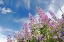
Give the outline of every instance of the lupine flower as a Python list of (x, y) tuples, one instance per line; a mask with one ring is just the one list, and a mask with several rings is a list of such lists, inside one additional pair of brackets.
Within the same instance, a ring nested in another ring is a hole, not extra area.
[(36, 41), (38, 41), (38, 37), (36, 37)]
[(40, 40), (44, 40), (44, 36), (42, 35), (40, 35)]
[(14, 32), (14, 37), (17, 38), (18, 38), (18, 33)]
[(58, 36), (59, 34), (59, 38), (61, 38), (62, 35), (59, 31)]
[(21, 40), (22, 38), (22, 32), (20, 30), (18, 33), (18, 39)]
[(54, 22), (50, 22), (47, 27), (48, 28), (52, 27), (50, 26), (54, 27), (55, 25), (55, 23)]
[(12, 42), (10, 34), (7, 36), (7, 42)]
[(39, 7), (36, 7), (36, 10), (40, 16), (42, 14), (45, 15), (44, 11)]
[(25, 22), (23, 26), (24, 30), (24, 34), (26, 39), (28, 40), (30, 38), (32, 38), (28, 36), (30, 36), (30, 32), (28, 30), (28, 24), (26, 23)]
[(57, 26), (55, 30), (58, 31), (58, 27)]
[(32, 31), (33, 27), (32, 23), (29, 23), (29, 27)]
[(46, 16), (44, 12), (40, 7), (36, 7), (36, 11), (37, 11), (39, 16), (41, 20), (44, 24), (47, 24), (50, 20), (47, 15)]
[(49, 11), (49, 12), (53, 19), (55, 19), (57, 22), (57, 19), (53, 12), (51, 11)]
[(36, 7), (36, 12), (37, 10), (39, 16), (43, 21), (45, 17), (45, 14), (41, 8), (40, 7)]
[(58, 38), (56, 37), (58, 36), (53, 36), (54, 39)]
[(26, 32), (28, 31), (28, 27), (27, 23), (24, 23), (23, 28), (25, 33)]
[(64, 31), (61, 32), (62, 36), (64, 36)]
[(24, 23), (23, 27), (25, 31), (28, 31), (28, 24), (26, 23)]
[(50, 33), (53, 33), (53, 30), (50, 30)]
[(32, 15), (31, 14), (30, 12), (29, 15), (29, 16), (31, 23), (35, 23), (33, 22), (35, 21)]

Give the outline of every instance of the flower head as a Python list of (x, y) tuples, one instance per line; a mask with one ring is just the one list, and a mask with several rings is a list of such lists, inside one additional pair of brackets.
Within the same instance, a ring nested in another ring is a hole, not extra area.
[(7, 36), (7, 42), (12, 42), (10, 34)]
[(53, 36), (54, 39), (58, 38), (56, 37), (58, 36)]

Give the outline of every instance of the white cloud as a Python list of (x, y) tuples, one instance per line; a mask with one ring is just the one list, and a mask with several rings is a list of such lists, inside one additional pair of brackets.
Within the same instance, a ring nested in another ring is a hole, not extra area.
[[(5, 29), (4, 27), (0, 26), (0, 42), (7, 42), (7, 36), (4, 34), (2, 33), (7, 32), (15, 32), (11, 29)], [(12, 38), (13, 40), (13, 37)]]
[(7, 42), (7, 36), (6, 36), (2, 34), (1, 33), (0, 31), (0, 42)]
[(4, 14), (12, 12), (13, 11), (9, 8), (6, 9), (5, 7), (1, 9), (3, 11), (0, 13)]
[(26, 8), (30, 9), (30, 0), (23, 0), (25, 4), (25, 6)]
[[(14, 17), (14, 22), (21, 23), (21, 24), (26, 22), (29, 23), (30, 23), (30, 18), (29, 17), (27, 18), (15, 19)], [(32, 17), (34, 17), (35, 20), (36, 18), (35, 22), (37, 19), (37, 23), (39, 18), (38, 14), (36, 14)]]
[(5, 3), (1, 0), (0, 0), (0, 4), (4, 4)]
[(49, 12), (46, 12), (46, 15), (50, 18), (51, 18), (51, 14), (50, 16)]
[(14, 18), (14, 21), (20, 23), (25, 23), (25, 22), (29, 23), (30, 22), (29, 18), (25, 18), (17, 19)]
[(0, 28), (0, 32), (3, 31), (1, 27)]
[(13, 32), (13, 30), (11, 29), (7, 29), (4, 31), (8, 31)]
[(4, 27), (0, 26), (0, 32), (9, 32), (7, 31), (11, 32), (15, 32), (11, 29), (7, 28), (5, 29)]
[(44, 2), (44, 0), (38, 0), (37, 3), (41, 3), (40, 4)]
[(54, 12), (55, 12), (55, 2), (56, 1), (52, 0), (50, 4), (51, 5), (47, 5), (49, 6), (48, 10), (50, 10)]
[[(62, 10), (64, 12), (64, 4), (61, 8), (61, 10), (59, 8), (57, 11), (56, 16), (59, 18), (62, 18), (62, 14), (64, 14), (60, 11)], [(60, 17), (58, 17), (58, 16), (59, 16)]]
[[(48, 7), (48, 11), (51, 10), (56, 15), (56, 17), (60, 19), (62, 14), (62, 12), (60, 11), (59, 6), (60, 6), (63, 12), (64, 12), (64, 1), (63, 0), (51, 0), (51, 2), (50, 5), (47, 6), (46, 11)], [(59, 5), (59, 6), (58, 5)]]
[(25, 7), (26, 9), (30, 9), (30, 0), (18, 0), (18, 3), (17, 1), (16, 6), (17, 8), (21, 7)]
[(3, 30), (4, 31), (0, 25), (0, 42), (8, 42), (5, 40), (7, 40), (6, 36), (3, 34)]

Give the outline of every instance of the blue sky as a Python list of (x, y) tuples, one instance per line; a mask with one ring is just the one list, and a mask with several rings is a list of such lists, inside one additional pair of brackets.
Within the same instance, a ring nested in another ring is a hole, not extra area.
[[(51, 18), (50, 14), (47, 12), (50, 10), (52, 10), (55, 14), (57, 18), (61, 18), (62, 13), (61, 12), (59, 9), (58, 4), (60, 6), (63, 11), (64, 11), (64, 0), (0, 0), (0, 42), (6, 42), (6, 37), (10, 32), (13, 36), (14, 31), (18, 31), (18, 30), (22, 29), (22, 27), (23, 23), (27, 21), (28, 22), (29, 22), (29, 18), (28, 14), (30, 13), (36, 18), (38, 18), (36, 14), (37, 14), (36, 9), (37, 6), (40, 6), (49, 17)], [(4, 40), (4, 41), (1, 40), (5, 39)]]

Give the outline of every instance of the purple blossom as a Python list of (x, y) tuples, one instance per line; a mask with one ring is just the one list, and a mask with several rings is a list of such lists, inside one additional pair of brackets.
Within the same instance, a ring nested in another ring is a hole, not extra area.
[(55, 30), (58, 31), (58, 27), (57, 26)]
[(53, 33), (53, 30), (50, 30), (50, 33)]
[(53, 36), (54, 39), (58, 38), (56, 37), (58, 36)]
[(14, 37), (17, 38), (18, 38), (18, 33), (14, 33)]
[(38, 26), (37, 24), (38, 28), (42, 28), (43, 27), (42, 24), (38, 24)]
[(28, 24), (26, 23), (24, 23), (23, 27), (25, 31), (28, 31)]
[(20, 30), (18, 33), (18, 39), (21, 40), (22, 38), (22, 32)]
[(64, 36), (64, 31), (61, 32), (62, 36)]
[(42, 15), (41, 14), (45, 15), (44, 11), (39, 7), (36, 7), (36, 11), (38, 12), (38, 15)]
[(33, 29), (32, 23), (29, 23), (29, 28), (32, 29)]
[(38, 41), (38, 37), (36, 37), (36, 41)]
[(54, 22), (51, 22), (51, 25), (54, 25)]
[(31, 14), (30, 12), (29, 15), (29, 16), (31, 23), (34, 23), (34, 19), (32, 15)]
[(43, 35), (40, 35), (40, 40), (44, 40), (44, 39)]
[(60, 39), (62, 35), (61, 33), (58, 33), (59, 37)]
[(7, 36), (7, 42), (12, 42), (10, 34)]
[(52, 11), (49, 11), (49, 12), (53, 19), (55, 19), (57, 22), (57, 19), (55, 15)]

